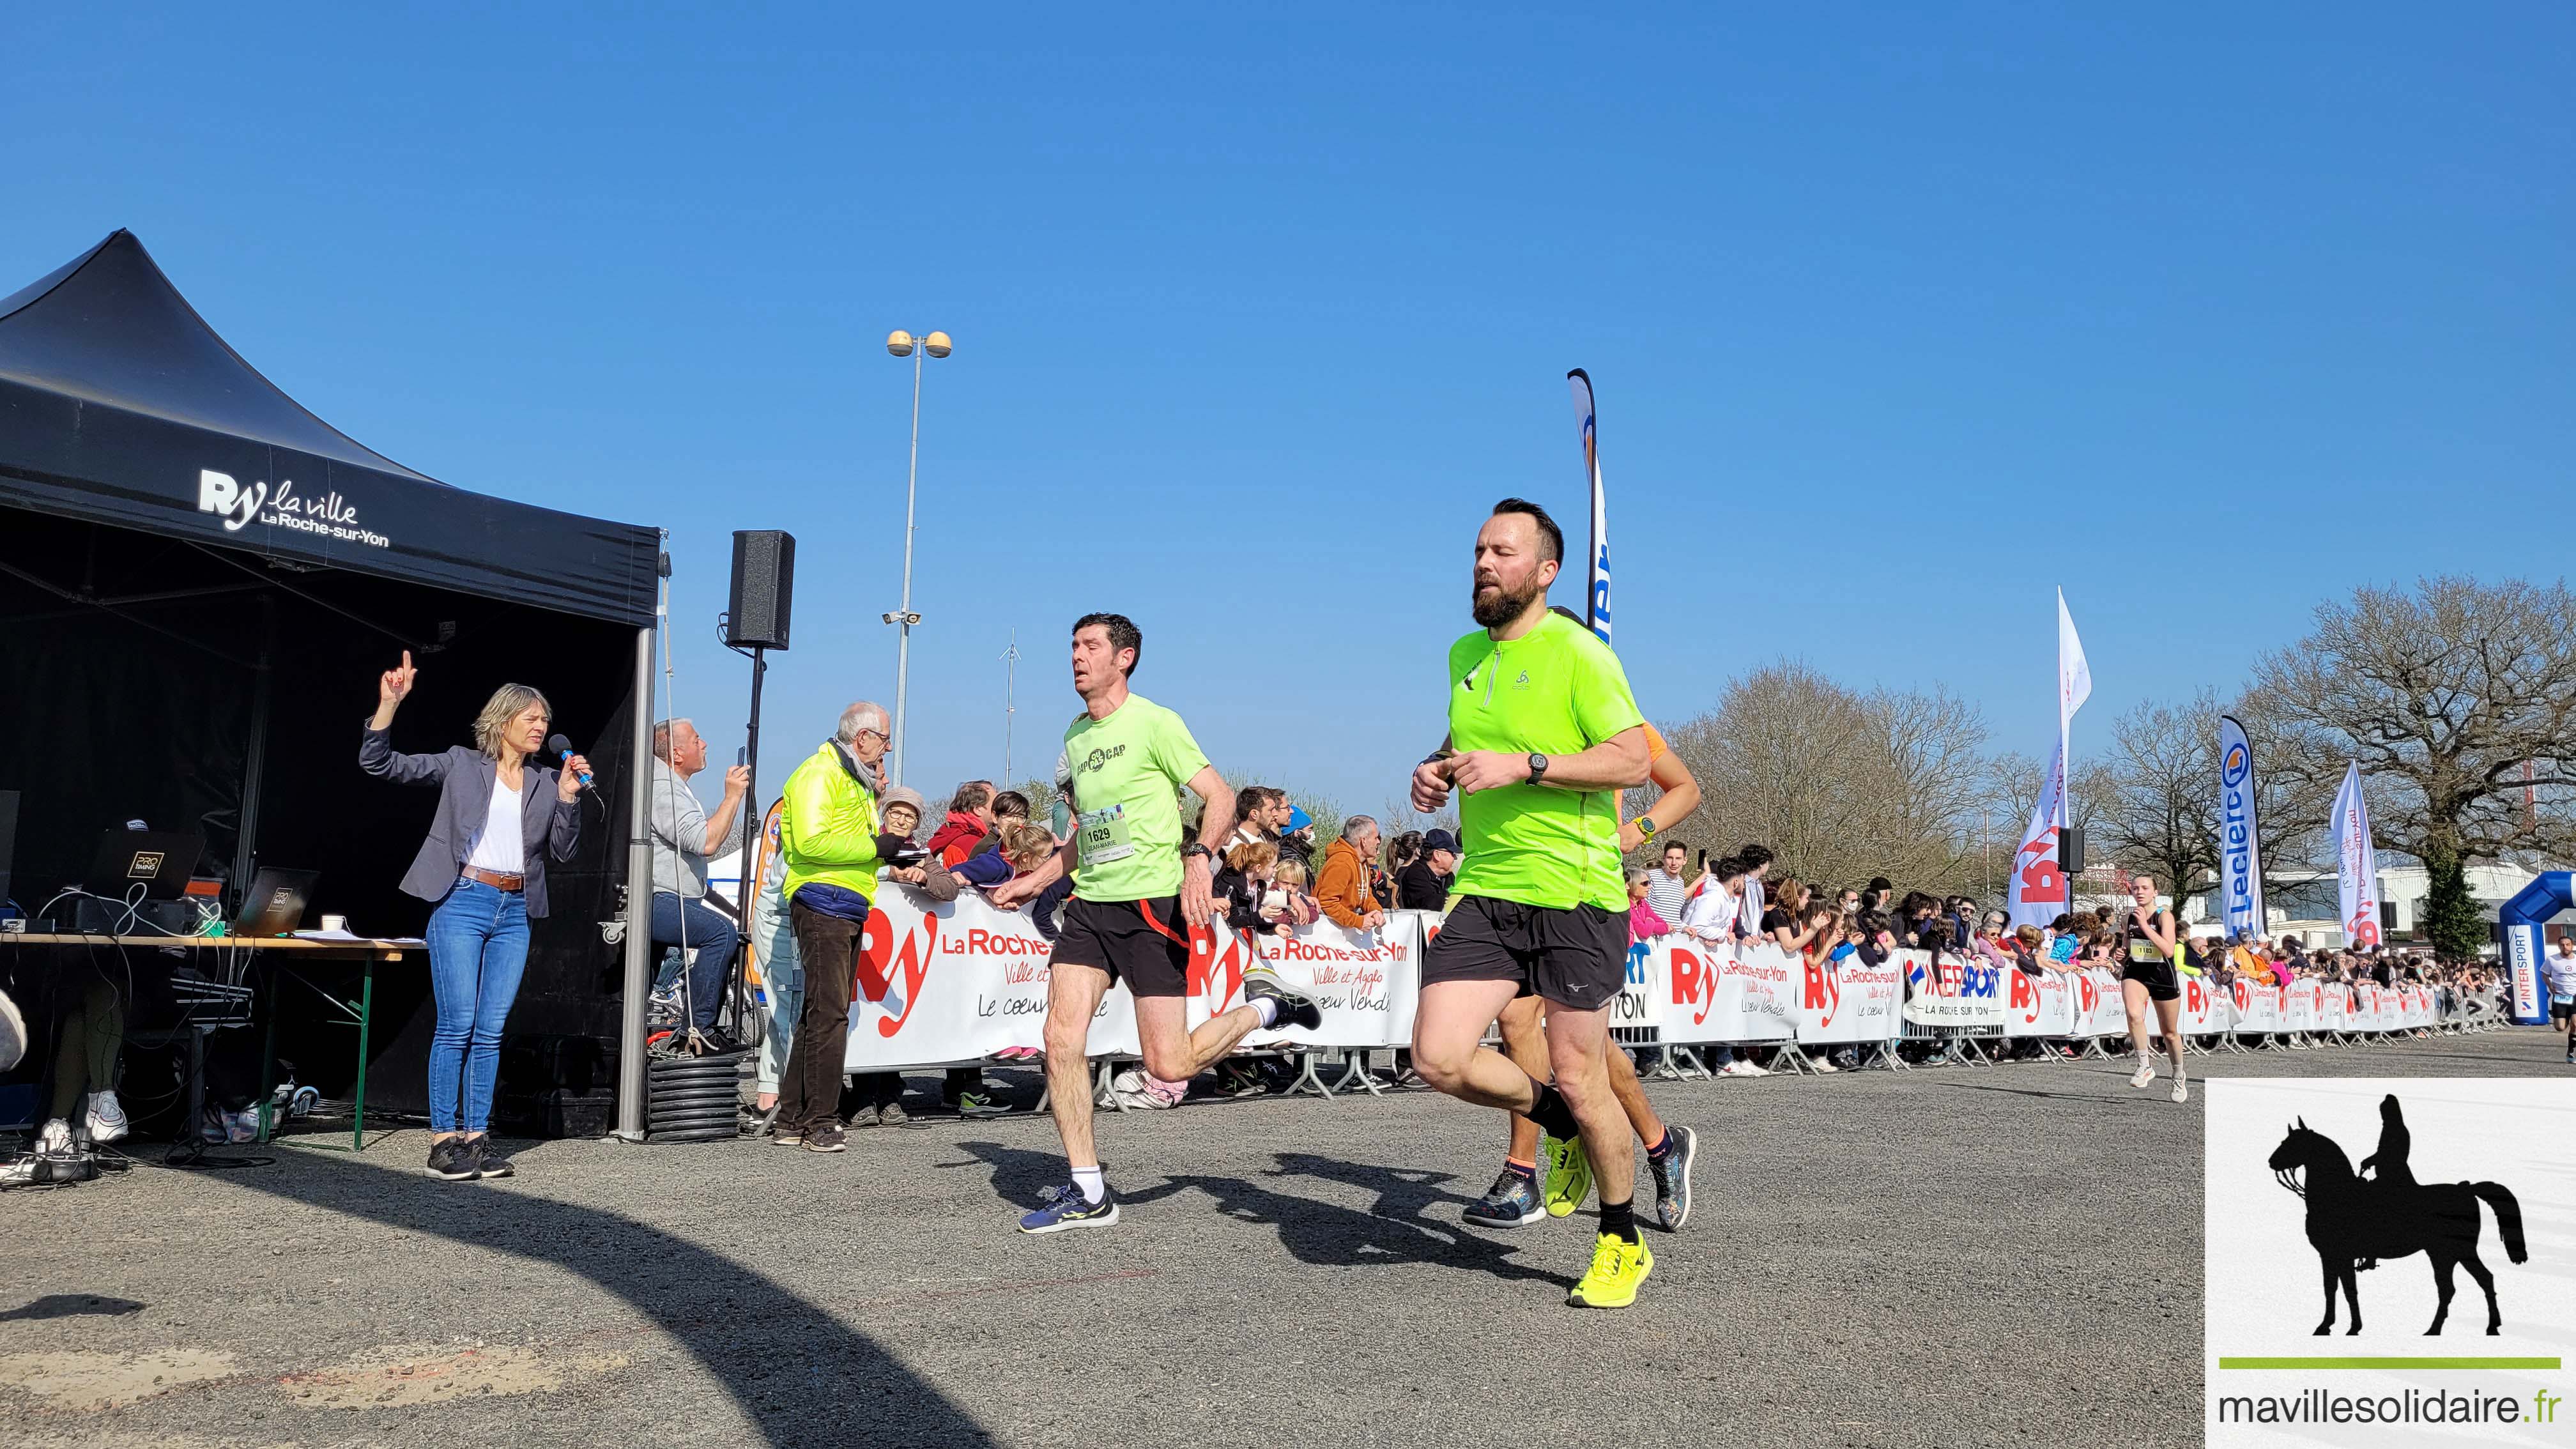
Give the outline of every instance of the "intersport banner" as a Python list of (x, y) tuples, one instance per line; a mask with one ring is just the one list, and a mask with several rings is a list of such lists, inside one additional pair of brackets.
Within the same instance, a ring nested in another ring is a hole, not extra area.
[(2006, 1006), (1997, 968), (1946, 955), (1936, 965), (1927, 953), (1916, 951), (1903, 952), (1910, 991), (1902, 1009), (1904, 1021), (1928, 1027), (1998, 1030), (2006, 1026)]
[(2261, 881), (2261, 864), (2252, 757), (2244, 727), (2231, 715), (2221, 715), (2219, 722), (2219, 839), (2221, 854), (2221, 902), (2226, 933), (2232, 936), (2256, 937), (2267, 933)]

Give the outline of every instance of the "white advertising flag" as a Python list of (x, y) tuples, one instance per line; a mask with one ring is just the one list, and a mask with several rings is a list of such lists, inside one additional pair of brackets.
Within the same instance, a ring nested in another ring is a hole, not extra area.
[(1590, 544), (1586, 624), (1605, 645), (1612, 642), (1609, 552), (1606, 529), (1606, 502), (1597, 451), (1597, 416), (1592, 386), (1587, 373), (1580, 368), (1569, 371), (1568, 378), (1577, 417), (1590, 497)]
[(2380, 911), (2375, 878), (2375, 853), (2358, 763), (2351, 762), (2335, 801), (2333, 813), (2339, 863), (2339, 906), (2347, 945), (2356, 948), (2380, 945)]

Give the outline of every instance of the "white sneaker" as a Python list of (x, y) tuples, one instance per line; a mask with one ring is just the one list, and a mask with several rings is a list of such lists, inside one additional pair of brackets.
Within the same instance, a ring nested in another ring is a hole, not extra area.
[(2152, 1061), (2142, 1059), (2128, 1082), (2132, 1088), (2143, 1088), (2149, 1085), (2156, 1075)]
[(1744, 1075), (1751, 1077), (1764, 1077), (1770, 1074), (1769, 1069), (1750, 1062), (1742, 1062), (1738, 1064), (1744, 1067)]
[(2177, 1104), (2187, 1103), (2189, 1097), (2189, 1087), (2186, 1080), (2177, 1076), (2170, 1094), (2170, 1100)]
[(89, 1138), (96, 1143), (109, 1143), (124, 1139), (130, 1132), (129, 1118), (112, 1090), (100, 1090), (89, 1093), (85, 1120)]
[(1818, 1057), (1811, 1060), (1811, 1065), (1816, 1072), (1827, 1074), (1837, 1073), (1839, 1069), (1830, 1060), (1823, 1057)]
[(74, 1147), (71, 1127), (66, 1119), (56, 1118), (46, 1122), (40, 1130), (36, 1142), (36, 1151), (40, 1156), (65, 1157), (73, 1155)]

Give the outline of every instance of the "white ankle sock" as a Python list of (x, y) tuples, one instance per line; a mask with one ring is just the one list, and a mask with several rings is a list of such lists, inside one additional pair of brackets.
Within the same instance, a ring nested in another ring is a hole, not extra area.
[(1265, 1029), (1275, 1026), (1279, 1005), (1277, 998), (1263, 997), (1248, 1003), (1258, 1018), (1260, 1027)]
[(1088, 1168), (1077, 1167), (1072, 1169), (1072, 1177), (1075, 1184), (1083, 1194), (1086, 1202), (1092, 1204), (1100, 1203), (1105, 1195), (1105, 1178), (1103, 1170), (1096, 1165)]

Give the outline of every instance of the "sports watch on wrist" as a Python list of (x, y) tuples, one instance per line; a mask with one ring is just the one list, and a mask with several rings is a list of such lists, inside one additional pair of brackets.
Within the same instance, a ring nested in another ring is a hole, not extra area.
[(1547, 754), (1532, 751), (1528, 757), (1529, 774), (1528, 782), (1534, 785), (1541, 784), (1549, 763)]

